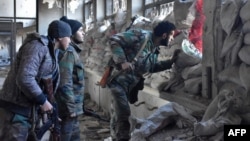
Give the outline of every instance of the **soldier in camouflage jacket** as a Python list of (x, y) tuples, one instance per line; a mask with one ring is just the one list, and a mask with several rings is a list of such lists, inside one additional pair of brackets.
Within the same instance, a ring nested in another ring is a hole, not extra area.
[(60, 73), (61, 78), (58, 90), (56, 95), (56, 99), (58, 104), (59, 115), (62, 120), (61, 125), (61, 141), (80, 141), (80, 133), (78, 117), (79, 115), (83, 114), (84, 86), (84, 68), (82, 60), (80, 58), (79, 53), (81, 52), (81, 48), (78, 45), (83, 42), (84, 38), (84, 31), (83, 26), (80, 22), (75, 20), (69, 19), (65, 16), (59, 19), (69, 24), (72, 30), (71, 42), (69, 46), (66, 50), (60, 50), (58, 55), (59, 59), (59, 63)]
[[(114, 35), (110, 38), (110, 42), (111, 48), (113, 54), (112, 58), (113, 64), (112, 63), (113, 69), (111, 76), (109, 78), (108, 88), (110, 88), (112, 97), (112, 102), (114, 109), (114, 114), (116, 115), (111, 115), (111, 134), (112, 138), (118, 141), (128, 141), (130, 138), (129, 132), (130, 126), (128, 119), (130, 115), (130, 111), (129, 102), (133, 103), (137, 100), (137, 96), (138, 90), (143, 89), (143, 74), (148, 72), (153, 73), (165, 70), (170, 69), (174, 61), (175, 56), (172, 59), (163, 61), (157, 61), (159, 50), (159, 45), (167, 46), (170, 41), (173, 40), (173, 36), (175, 31), (175, 26), (171, 23), (167, 21), (162, 21), (154, 28), (153, 33), (150, 31), (139, 29), (131, 29), (125, 32), (119, 33)], [(139, 54), (139, 58), (135, 58), (135, 57), (141, 48), (145, 40), (147, 40), (145, 47)], [(136, 59), (135, 63), (131, 63), (131, 62)]]

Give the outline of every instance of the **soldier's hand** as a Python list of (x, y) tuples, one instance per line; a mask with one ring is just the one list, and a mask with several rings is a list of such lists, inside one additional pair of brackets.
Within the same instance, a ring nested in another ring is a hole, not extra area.
[(131, 63), (129, 62), (125, 62), (121, 64), (122, 71), (123, 70), (133, 70), (134, 69), (134, 65)]
[(53, 112), (53, 107), (49, 101), (47, 99), (46, 102), (42, 105), (40, 106), (42, 111), (45, 112)]

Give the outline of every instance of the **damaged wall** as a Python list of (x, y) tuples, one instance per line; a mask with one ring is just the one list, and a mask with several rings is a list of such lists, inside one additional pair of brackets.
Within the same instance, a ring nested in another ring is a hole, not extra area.
[(84, 4), (82, 0), (38, 0), (38, 23), (38, 28), (37, 28), (39, 33), (45, 35), (47, 34), (47, 29), (50, 22), (57, 19), (58, 21), (63, 15), (68, 16), (68, 18), (76, 19), (82, 22), (83, 22), (83, 16), (84, 18), (83, 11), (84, 7), (83, 9)]
[(208, 107), (201, 121), (195, 124), (194, 125), (194, 131), (195, 135), (208, 137), (209, 140), (219, 140), (223, 139), (223, 125), (231, 125), (250, 124), (249, 117), (249, 106), (249, 84), (250, 80), (249, 73), (250, 69), (249, 56), (249, 49), (250, 17), (248, 13), (250, 6), (250, 0), (227, 0), (221, 1), (219, 0), (211, 2), (207, 2), (205, 6), (206, 7), (205, 11), (208, 18), (206, 24), (204, 38), (206, 52), (204, 54), (206, 57), (203, 61), (204, 68), (203, 69), (205, 78), (207, 72), (205, 71), (206, 67), (211, 67), (212, 81), (211, 79), (212, 89), (212, 96), (213, 100)]

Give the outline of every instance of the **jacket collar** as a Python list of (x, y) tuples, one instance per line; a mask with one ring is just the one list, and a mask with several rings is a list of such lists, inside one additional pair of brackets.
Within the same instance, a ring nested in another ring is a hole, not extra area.
[(70, 45), (71, 46), (75, 49), (77, 53), (80, 53), (82, 50), (82, 48), (81, 48), (76, 44), (73, 42), (71, 42)]

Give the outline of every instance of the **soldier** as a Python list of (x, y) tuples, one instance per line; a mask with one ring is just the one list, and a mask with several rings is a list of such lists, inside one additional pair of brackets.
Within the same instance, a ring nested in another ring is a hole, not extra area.
[(130, 138), (129, 132), (130, 126), (128, 119), (130, 115), (130, 111), (129, 102), (133, 103), (137, 101), (137, 97), (138, 91), (143, 89), (144, 83), (144, 79), (142, 75), (147, 72), (153, 73), (165, 70), (170, 69), (175, 60), (178, 52), (174, 53), (173, 58), (169, 60), (161, 61), (156, 61), (159, 53), (159, 45), (167, 46), (169, 42), (173, 40), (176, 27), (171, 23), (167, 21), (162, 21), (153, 29), (153, 33), (150, 31), (139, 29), (132, 29), (125, 32), (119, 33), (114, 35), (110, 38), (110, 42), (112, 53), (113, 53), (111, 67), (113, 67), (113, 71), (108, 79), (109, 80), (108, 87), (110, 88), (113, 101), (114, 111), (115, 116), (111, 116), (111, 134), (112, 138), (118, 141), (128, 141)]
[(69, 24), (71, 28), (72, 32), (71, 41), (70, 45), (64, 50), (60, 49), (59, 54), (59, 64), (61, 80), (59, 86), (57, 93), (56, 98), (58, 104), (59, 116), (62, 120), (61, 125), (61, 141), (80, 141), (80, 133), (78, 116), (83, 114), (84, 87), (84, 69), (82, 60), (80, 58), (79, 54), (82, 50), (79, 45), (84, 42), (84, 34), (85, 36), (83, 24), (77, 20), (69, 19), (64, 15), (60, 20), (65, 22)]
[(26, 141), (28, 137), (28, 133), (31, 127), (32, 115), (32, 107), (36, 105), (38, 111), (39, 107), (44, 112), (52, 111), (53, 107), (51, 103), (47, 100), (45, 92), (41, 88), (39, 84), (41, 79), (47, 77), (52, 77), (54, 90), (58, 89), (57, 88), (59, 76), (58, 69), (58, 65), (55, 53), (55, 51), (58, 47), (65, 48), (70, 44), (71, 29), (69, 25), (63, 21), (55, 20), (49, 24), (48, 32), (48, 36), (39, 35), (38, 33), (28, 35), (22, 46), (20, 48), (18, 52), (15, 60), (11, 66), (10, 70), (4, 83), (2, 89), (0, 93), (0, 140), (4, 141)]

